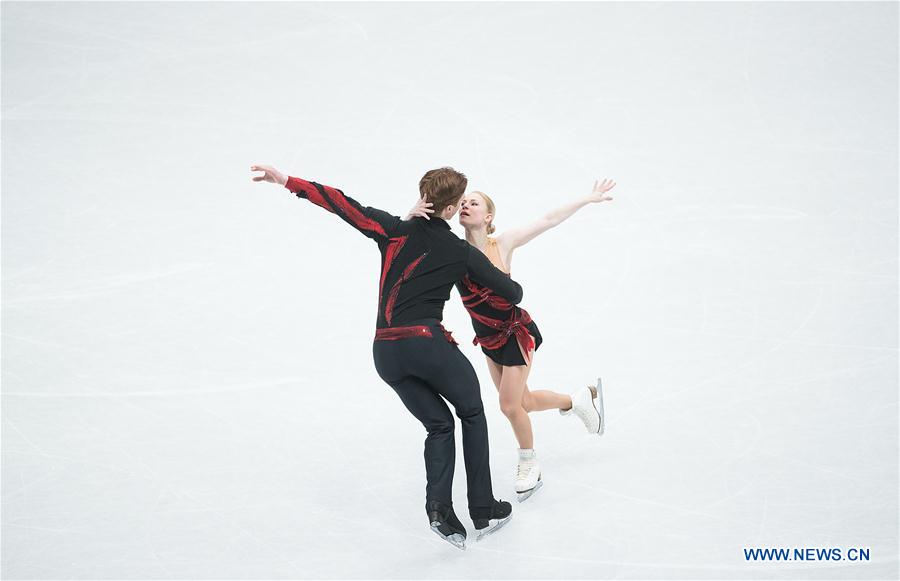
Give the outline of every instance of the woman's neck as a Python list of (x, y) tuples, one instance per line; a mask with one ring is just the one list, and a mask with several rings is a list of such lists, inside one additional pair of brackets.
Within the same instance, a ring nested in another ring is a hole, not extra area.
[(466, 241), (480, 249), (485, 248), (488, 242), (488, 236), (486, 228), (472, 229), (466, 229)]

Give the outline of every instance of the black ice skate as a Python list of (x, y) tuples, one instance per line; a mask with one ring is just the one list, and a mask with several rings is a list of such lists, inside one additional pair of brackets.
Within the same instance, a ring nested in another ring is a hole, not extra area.
[(426, 504), (426, 510), (432, 531), (458, 549), (465, 550), (465, 542), (467, 534), (465, 529), (455, 514), (452, 507), (444, 504), (438, 501), (428, 501)]
[(477, 531), (476, 542), (493, 533), (507, 523), (512, 517), (512, 507), (510, 502), (494, 500), (491, 509), (476, 509), (470, 510), (470, 515)]

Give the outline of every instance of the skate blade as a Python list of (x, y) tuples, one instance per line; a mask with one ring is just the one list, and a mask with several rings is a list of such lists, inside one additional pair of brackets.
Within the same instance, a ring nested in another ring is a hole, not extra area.
[(489, 521), (489, 526), (484, 529), (481, 529), (477, 534), (476, 538), (476, 542), (478, 542), (497, 531), (497, 530), (501, 528), (512, 518), (512, 513), (509, 516), (503, 519), (497, 519)]
[(519, 493), (517, 491), (517, 500), (521, 503), (529, 498), (535, 493), (543, 486), (543, 482), (540, 480), (538, 480), (537, 484), (530, 490)]
[(443, 539), (457, 548), (461, 550), (466, 550), (465, 541), (465, 537), (459, 533), (454, 533), (448, 536), (443, 534), (438, 528), (442, 523), (432, 522), (431, 527), (432, 531)]
[(598, 377), (596, 387), (597, 397), (592, 399), (593, 404), (599, 416), (599, 429), (596, 435), (600, 436), (604, 434), (605, 430), (605, 414), (604, 410), (602, 386), (601, 378)]

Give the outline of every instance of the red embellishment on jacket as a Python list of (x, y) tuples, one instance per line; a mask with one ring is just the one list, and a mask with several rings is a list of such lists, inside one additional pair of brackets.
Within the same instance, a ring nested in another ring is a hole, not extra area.
[[(420, 325), (415, 326), (393, 327), (376, 329), (375, 340), (395, 340), (412, 337), (433, 337), (431, 330), (428, 326)], [(438, 325), (447, 341), (455, 345), (459, 345), (453, 338), (451, 332), (445, 329), (442, 324)]]
[(400, 287), (405, 280), (408, 279), (412, 272), (425, 257), (427, 252), (421, 255), (407, 266), (393, 286), (388, 297), (385, 307), (385, 319), (388, 325), (390, 326), (393, 314), (393, 309), (400, 291)]
[(429, 326), (409, 326), (407, 327), (382, 328), (376, 329), (375, 340), (394, 340), (412, 337), (433, 337)]
[(401, 237), (389, 239), (389, 243), (385, 252), (385, 258), (380, 280), (379, 289), (379, 305), (381, 302), (381, 298), (383, 293), (383, 289), (386, 277), (390, 269), (400, 252), (408, 237), (409, 236), (403, 236)]
[(440, 325), (439, 325), (446, 339), (451, 343), (458, 346), (458, 342), (452, 337), (452, 333), (444, 328), (442, 324)]

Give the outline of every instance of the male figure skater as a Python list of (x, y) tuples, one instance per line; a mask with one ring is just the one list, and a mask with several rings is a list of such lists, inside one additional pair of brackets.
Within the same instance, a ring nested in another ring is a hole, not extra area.
[(335, 214), (378, 244), (381, 256), (378, 311), (373, 352), (377, 374), (394, 389), (408, 410), (425, 426), (426, 510), (432, 530), (459, 549), (465, 549), (466, 532), (452, 508), (451, 486), (455, 464), (454, 420), (442, 396), (453, 405), (462, 425), (469, 512), (478, 533), (478, 541), (511, 519), (512, 504), (493, 498), (490, 472), (487, 427), (476, 372), (441, 323), (444, 305), (455, 282), (467, 276), (516, 305), (522, 298), (522, 288), (496, 267), (482, 253), (452, 233), (447, 221), (457, 213), (468, 181), (463, 174), (447, 167), (428, 171), (419, 182), (420, 194), (435, 210), (432, 218), (417, 217), (406, 221), (379, 209), (364, 207), (338, 189), (283, 174), (270, 165), (253, 165), (250, 170), (264, 172), (252, 180), (281, 184), (296, 195)]

